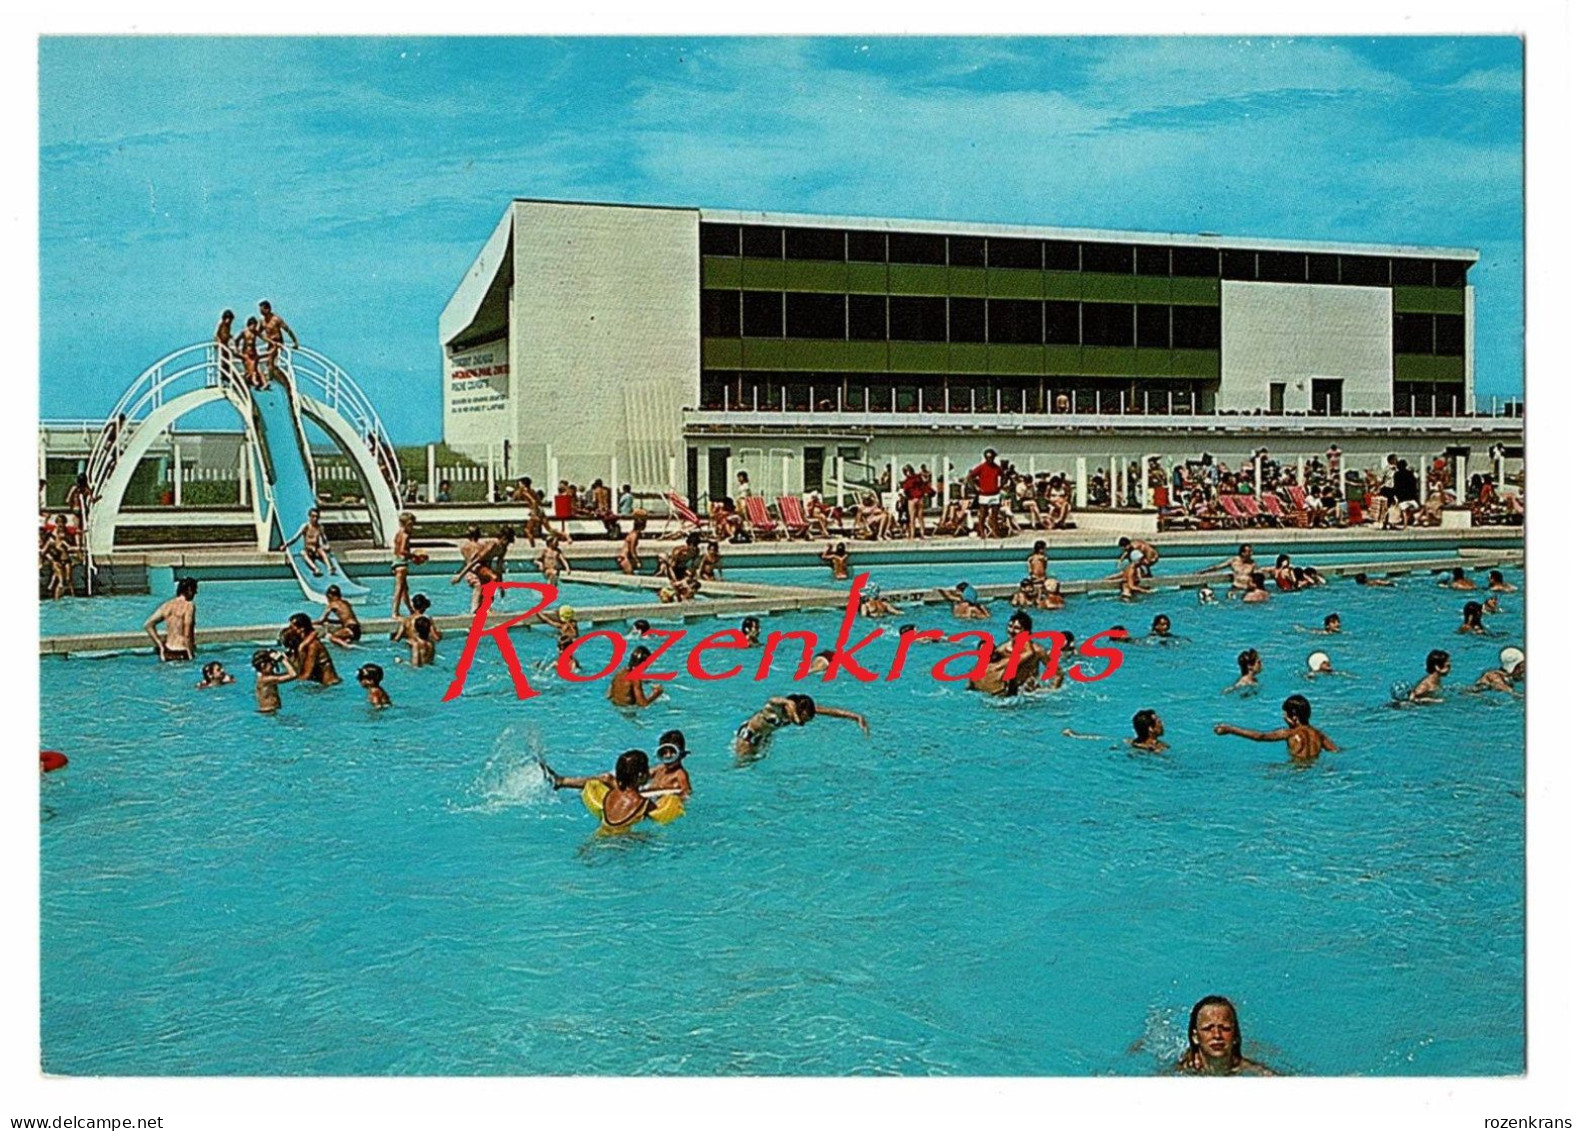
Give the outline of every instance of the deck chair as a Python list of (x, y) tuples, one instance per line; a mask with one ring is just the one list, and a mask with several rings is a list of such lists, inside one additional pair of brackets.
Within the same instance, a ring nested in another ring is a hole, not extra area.
[(1235, 527), (1243, 527), (1247, 525), (1248, 521), (1256, 517), (1253, 512), (1244, 512), (1239, 496), (1229, 492), (1224, 492), (1218, 495), (1218, 503), (1227, 518), (1229, 525)]
[(1299, 528), (1309, 528), (1312, 524), (1312, 515), (1308, 508), (1308, 501), (1304, 488), (1294, 484), (1285, 488), (1286, 495), (1291, 505), (1288, 513), (1293, 525)]
[(804, 512), (801, 499), (795, 496), (782, 496), (777, 499), (777, 507), (781, 521), (789, 535), (796, 538), (808, 538), (811, 529)]
[[(706, 532), (706, 525), (703, 521), (675, 491), (666, 491), (663, 496), (669, 510), (666, 528), (658, 537), (682, 536), (692, 530)], [(679, 531), (671, 531), (671, 525), (679, 526)]]
[(780, 534), (779, 525), (770, 517), (764, 498), (757, 496), (746, 496), (740, 502), (743, 511), (756, 536), (762, 536), (773, 539)]
[(1280, 526), (1294, 526), (1294, 520), (1281, 504), (1275, 492), (1265, 492), (1262, 496), (1262, 503), (1264, 511)]

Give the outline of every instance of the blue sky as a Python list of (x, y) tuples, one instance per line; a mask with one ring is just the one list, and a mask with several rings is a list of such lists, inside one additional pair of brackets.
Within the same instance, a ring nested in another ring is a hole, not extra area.
[(41, 410), (44, 417), (104, 415), (144, 366), (174, 347), (208, 337), (221, 307), (250, 310), (268, 296), (304, 339), (341, 363), (365, 386), (398, 443), (439, 438), (441, 381), (436, 317), (512, 196), (1477, 247), (1477, 381), (1480, 395), (1522, 390), (1522, 54), (1518, 39), (1171, 39), (365, 39), (51, 38), (40, 43)]

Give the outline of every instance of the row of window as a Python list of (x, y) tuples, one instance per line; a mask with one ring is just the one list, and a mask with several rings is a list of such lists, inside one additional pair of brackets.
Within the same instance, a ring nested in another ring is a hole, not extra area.
[(832, 340), (1083, 345), (1157, 348), (1214, 349), (1220, 345), (1220, 312), (1217, 307), (1041, 300), (926, 297), (707, 290), (702, 293), (703, 336)]
[(778, 374), (774, 376), (708, 371), (701, 385), (700, 409), (718, 411), (793, 411), (1014, 413), (1119, 412), (1123, 411), (1176, 412), (1212, 411), (1215, 390), (1207, 383), (1173, 379), (1130, 380), (1085, 377), (1013, 378), (993, 379), (935, 375), (908, 376), (904, 382), (873, 375)]
[(970, 236), (704, 223), (699, 232), (703, 255), (776, 259), (915, 264), (1089, 272), (1109, 274), (1219, 278), (1241, 280), (1375, 286), (1464, 287), (1468, 264), (1462, 261), (1325, 253), (1137, 245), (1123, 243)]
[(1465, 319), (1463, 315), (1395, 314), (1394, 319), (1394, 349), (1396, 353), (1461, 357), (1465, 355)]

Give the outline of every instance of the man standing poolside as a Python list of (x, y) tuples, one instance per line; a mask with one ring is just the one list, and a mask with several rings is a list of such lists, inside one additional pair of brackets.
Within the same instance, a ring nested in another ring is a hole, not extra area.
[[(198, 583), (193, 577), (179, 579), (176, 586), (176, 596), (159, 606), (145, 623), (144, 628), (155, 644), (156, 652), (162, 661), (191, 660), (195, 653), (195, 599)], [(165, 635), (162, 640), (155, 628), (162, 622), (165, 626)]]
[(986, 539), (990, 537), (1001, 507), (1001, 482), (1002, 470), (997, 460), (997, 454), (993, 448), (984, 450), (983, 461), (969, 472), (969, 481), (973, 484), (976, 495), (976, 531), (979, 537)]

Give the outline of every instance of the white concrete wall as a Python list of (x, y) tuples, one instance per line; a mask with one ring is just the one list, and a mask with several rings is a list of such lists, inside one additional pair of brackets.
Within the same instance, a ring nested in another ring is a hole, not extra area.
[(514, 293), (510, 332), (517, 435), (512, 471), (548, 481), (553, 455), (561, 477), (582, 484), (610, 476), (612, 458), (617, 459), (621, 478), (640, 488), (662, 485), (642, 480), (666, 476), (670, 458), (681, 456), (681, 408), (695, 404), (700, 369), (698, 213), (694, 210), (516, 201), (514, 205)]
[(1387, 288), (1225, 281), (1222, 285), (1222, 382), (1216, 406), (1221, 410), (1269, 410), (1269, 384), (1284, 382), (1286, 411), (1307, 411), (1311, 405), (1311, 381), (1314, 377), (1343, 379), (1343, 407), (1346, 412), (1391, 411), (1393, 403), (1392, 292)]

